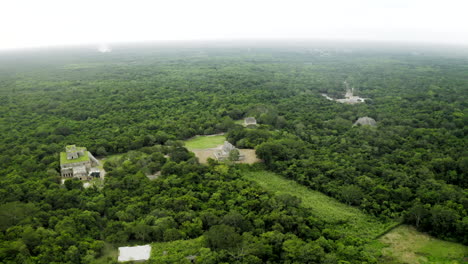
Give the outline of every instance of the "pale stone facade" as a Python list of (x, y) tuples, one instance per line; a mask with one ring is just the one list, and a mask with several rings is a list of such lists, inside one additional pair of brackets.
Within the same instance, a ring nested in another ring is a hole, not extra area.
[[(220, 150), (218, 150), (213, 153), (216, 159), (220, 161), (228, 160), (230, 155), (231, 151), (236, 149), (232, 144), (227, 141), (226, 140)], [(245, 158), (244, 155), (243, 155), (239, 153), (239, 160), (243, 160)]]
[(244, 126), (255, 125), (257, 125), (257, 122), (255, 118), (253, 117), (248, 117), (244, 119)]
[(74, 145), (70, 145), (65, 147), (65, 152), (60, 153), (60, 158), (61, 176), (67, 178), (71, 178), (75, 177), (81, 180), (88, 180), (94, 177), (99, 176), (99, 170), (95, 168), (92, 168), (92, 166), (98, 166), (99, 162), (95, 159), (93, 155), (83, 147), (77, 147)]
[(372, 118), (365, 116), (367, 117), (362, 117), (357, 120), (354, 124), (355, 126), (358, 125), (362, 125), (375, 126), (377, 125), (376, 121)]

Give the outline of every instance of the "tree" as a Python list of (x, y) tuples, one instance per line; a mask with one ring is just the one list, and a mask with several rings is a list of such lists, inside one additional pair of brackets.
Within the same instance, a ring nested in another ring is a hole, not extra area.
[(238, 246), (242, 241), (242, 237), (235, 231), (234, 227), (229, 226), (225, 225), (215, 225), (210, 228), (204, 235), (206, 239), (207, 245), (209, 247), (216, 250), (223, 249), (229, 250), (234, 248)]
[(76, 178), (72, 178), (74, 179), (69, 179), (65, 180), (65, 184), (64, 182), (65, 187), (69, 190), (76, 189), (82, 189), (83, 187), (83, 182)]
[(450, 235), (455, 229), (455, 223), (460, 217), (458, 213), (452, 209), (446, 207), (442, 205), (437, 204), (430, 211), (431, 215), (432, 233), (439, 235), (446, 236), (450, 237)]
[(101, 146), (97, 148), (96, 153), (97, 156), (103, 156), (107, 155), (107, 152), (105, 147), (103, 146)]
[(359, 205), (361, 200), (363, 197), (363, 193), (360, 187), (355, 185), (349, 185), (341, 188), (341, 194), (342, 200), (348, 204), (353, 205)]
[(405, 215), (405, 221), (407, 221), (409, 223), (413, 224), (417, 227), (419, 227), (420, 224), (422, 219), (424, 219), (429, 213), (429, 211), (426, 206), (421, 205), (423, 204), (418, 203), (411, 207)]
[(231, 161), (238, 161), (240, 156), (240, 153), (238, 149), (232, 149), (229, 153), (229, 157), (227, 158)]

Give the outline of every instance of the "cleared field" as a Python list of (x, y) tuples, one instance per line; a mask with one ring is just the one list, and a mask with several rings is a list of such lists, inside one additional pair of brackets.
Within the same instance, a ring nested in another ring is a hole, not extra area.
[(197, 263), (203, 260), (203, 251), (211, 251), (204, 247), (204, 242), (203, 237), (199, 237), (199, 238), (187, 240), (179, 240), (167, 242), (152, 243), (152, 249), (151, 256), (149, 261), (152, 263), (193, 263), (186, 256), (197, 256)]
[(239, 149), (240, 153), (245, 156), (244, 160), (237, 162), (239, 163), (252, 164), (258, 162), (262, 161), (261, 160), (257, 158), (256, 153), (254, 149)]
[[(199, 160), (200, 163), (205, 164), (207, 163), (207, 159), (210, 158), (215, 159), (214, 152), (217, 148), (211, 148), (209, 149), (193, 149), (191, 150), (196, 156)], [(256, 154), (254, 149), (239, 149), (240, 153), (246, 157), (241, 161), (238, 161), (235, 163), (239, 163), (252, 164), (256, 162), (260, 162), (261, 160), (257, 158)]]
[[(197, 136), (186, 141), (185, 142), (185, 147), (191, 151), (194, 152), (200, 163), (205, 164), (208, 158), (215, 158), (214, 151), (220, 148), (226, 140), (226, 137), (223, 135), (211, 135), (207, 136)], [(245, 159), (236, 163), (243, 163), (250, 164), (261, 161), (256, 157), (255, 150), (251, 149), (239, 149), (240, 153), (244, 155)]]
[(216, 159), (215, 158), (214, 154), (213, 156), (214, 149), (194, 149), (192, 150), (191, 150), (195, 155), (198, 159), (200, 163), (205, 164), (207, 163), (208, 158)]
[(291, 180), (286, 179), (274, 173), (265, 171), (246, 171), (242, 174), (247, 178), (256, 182), (265, 189), (278, 194), (289, 194), (301, 198), (303, 206), (310, 209), (313, 214), (326, 222), (338, 224), (336, 227), (347, 234), (365, 239), (373, 239), (390, 228), (398, 224), (397, 222), (382, 222), (371, 216), (366, 214), (354, 207), (346, 205), (336, 200), (317, 191), (312, 190)]
[(381, 237), (379, 241), (386, 245), (386, 247), (382, 249), (383, 260), (388, 259), (387, 263), (468, 263), (468, 247), (455, 243), (440, 240), (434, 238), (429, 235), (419, 232), (414, 227), (403, 225), (398, 227)]
[(184, 142), (187, 149), (191, 150), (196, 149), (201, 149), (214, 148), (218, 146), (223, 144), (226, 139), (227, 138), (223, 135), (211, 135), (207, 136), (196, 136)]

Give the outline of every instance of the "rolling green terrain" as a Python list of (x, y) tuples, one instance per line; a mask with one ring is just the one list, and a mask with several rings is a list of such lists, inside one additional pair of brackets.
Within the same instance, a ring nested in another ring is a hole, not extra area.
[[(356, 43), (304, 43), (294, 45), (280, 43), (231, 46), (153, 45), (118, 45), (106, 54), (83, 48), (2, 53), (0, 59), (0, 263), (115, 263), (115, 246), (153, 243), (157, 248), (152, 258), (163, 255), (160, 249), (167, 248), (176, 255), (197, 254), (206, 264), (225, 263), (382, 263), (463, 261), (461, 244), (468, 245), (468, 167), (467, 136), (468, 53), (448, 53), (446, 47), (403, 47)], [(86, 188), (77, 178), (60, 183), (60, 153), (66, 145), (82, 146), (98, 157), (108, 157), (103, 164), (106, 174), (104, 183)], [(190, 151), (215, 147), (226, 140), (257, 155), (262, 162), (245, 171), (243, 165), (210, 161), (204, 164)], [(366, 99), (365, 103), (344, 104), (326, 99), (322, 93), (337, 99), (345, 97), (345, 83), (354, 88), (355, 95)], [(255, 118), (259, 125), (250, 130), (235, 122), (247, 116)], [(368, 116), (376, 121), (376, 126), (353, 126), (357, 119)], [(419, 230), (398, 228), (378, 239), (399, 221)]]
[(186, 141), (185, 142), (185, 147), (190, 150), (193, 149), (202, 149), (213, 148), (223, 144), (226, 139), (227, 138), (223, 135), (214, 135), (210, 136), (197, 136)]

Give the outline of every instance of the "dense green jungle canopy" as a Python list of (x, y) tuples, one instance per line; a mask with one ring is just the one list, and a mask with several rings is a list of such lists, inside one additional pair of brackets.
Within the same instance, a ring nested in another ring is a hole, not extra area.
[[(378, 263), (378, 253), (366, 250), (364, 238), (345, 236), (303, 208), (296, 197), (285, 195), (272, 195), (241, 176), (243, 167), (213, 162), (200, 166), (192, 153), (188, 152), (180, 141), (197, 135), (227, 132), (228, 140), (240, 148), (254, 148), (264, 163), (247, 169), (268, 169), (380, 218), (406, 222), (439, 238), (468, 244), (468, 161), (467, 134), (468, 55), (458, 56), (432, 51), (415, 53), (411, 50), (391, 48), (383, 49), (324, 47), (164, 47), (143, 46), (139, 47), (115, 47), (111, 53), (99, 53), (90, 49), (71, 49), (0, 54), (0, 263), (95, 263), (106, 243), (123, 246), (128, 243), (166, 241), (204, 237), (206, 243), (197, 260), (204, 263)], [(60, 185), (59, 154), (68, 143), (83, 146), (99, 157), (122, 153), (127, 153), (115, 161), (106, 163), (107, 178), (103, 187), (84, 188), (77, 179)], [(343, 98), (345, 80), (355, 88), (359, 96), (369, 98), (365, 104), (349, 105), (327, 100), (322, 92), (334, 98)], [(247, 116), (255, 116), (261, 126), (249, 130), (233, 122)], [(357, 119), (364, 116), (375, 118), (378, 126), (352, 126)], [(150, 182), (144, 174), (163, 171), (158, 179)]]

